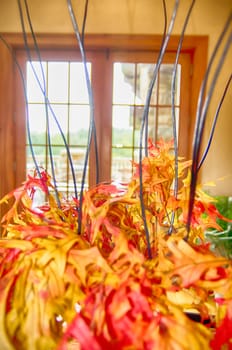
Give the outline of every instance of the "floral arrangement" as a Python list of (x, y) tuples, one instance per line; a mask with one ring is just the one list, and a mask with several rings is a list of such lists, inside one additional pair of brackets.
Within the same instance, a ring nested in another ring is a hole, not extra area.
[[(4, 234), (0, 241), (0, 348), (5, 350), (54, 349), (60, 350), (73, 349), (89, 350), (112, 349), (134, 349), (138, 350), (165, 349), (232, 349), (232, 261), (224, 257), (216, 255), (204, 235), (205, 230), (211, 228), (220, 230), (217, 219), (227, 220), (217, 210), (213, 199), (197, 186), (190, 228), (186, 230), (190, 185), (190, 161), (178, 158), (178, 171), (179, 189), (176, 197), (173, 190), (174, 170), (174, 157), (171, 143), (160, 142), (155, 145), (149, 141), (149, 155), (142, 160), (142, 193), (149, 235), (146, 236), (140, 200), (140, 190), (139, 164), (134, 164), (134, 174), (128, 184), (120, 187), (115, 184), (101, 184), (84, 192), (82, 205), (74, 198), (71, 202), (60, 198), (60, 207), (54, 197), (52, 181), (46, 172), (41, 172), (41, 177), (28, 175), (27, 182), (2, 199), (0, 203), (14, 199), (14, 203), (3, 219)], [(42, 191), (47, 197), (46, 205), (35, 208), (32, 203), (35, 191)], [(82, 220), (76, 220), (80, 211)], [(151, 257), (148, 251), (149, 238)], [(198, 317), (197, 323), (193, 318)]]
[[(78, 28), (71, 0), (67, 0), (67, 5), (85, 69), (90, 108), (90, 127), (80, 197), (69, 200), (62, 198), (56, 187), (54, 173), (51, 178), (45, 170), (40, 171), (33, 152), (33, 146), (29, 138), (30, 147), (36, 170), (33, 176), (29, 175), (23, 184), (0, 200), (0, 204), (9, 203), (9, 210), (2, 219), (3, 235), (0, 239), (0, 350), (151, 350), (228, 350), (232, 349), (232, 260), (212, 249), (211, 242), (206, 239), (205, 232), (223, 231), (218, 220), (232, 222), (217, 211), (214, 199), (204, 192), (197, 182), (198, 172), (207, 154), (214, 132), (213, 126), (206, 149), (200, 162), (201, 144), (207, 112), (217, 79), (229, 48), (230, 40), (226, 43), (206, 95), (209, 74), (218, 49), (231, 23), (231, 17), (229, 17), (216, 44), (200, 90), (197, 109), (192, 162), (178, 157), (178, 153), (174, 101), (172, 105), (173, 137), (174, 143), (161, 141), (155, 144), (145, 138), (145, 157), (133, 164), (134, 172), (130, 182), (119, 186), (114, 183), (99, 185), (84, 191), (85, 176), (91, 140), (94, 135), (94, 107), (84, 48), (84, 33), (88, 2), (85, 2), (85, 11), (81, 35)], [(166, 28), (167, 10), (163, 0), (165, 23), (161, 49), (148, 92), (141, 126), (140, 153), (143, 147), (142, 140), (147, 128), (149, 100), (175, 21), (179, 1), (175, 2), (169, 28)], [(33, 29), (28, 6), (25, 0), (25, 12), (18, 0), (19, 13), (26, 50), (30, 59), (30, 49), (28, 45), (23, 13), (26, 12), (35, 50), (40, 61), (39, 49)], [(173, 70), (172, 97), (174, 90), (177, 65), (186, 27), (195, 1), (192, 0), (186, 16), (176, 52), (176, 60)], [(34, 196), (38, 191), (43, 193), (46, 199), (43, 205), (34, 206)], [(230, 82), (229, 79), (214, 118), (214, 125)], [(44, 85), (37, 78), (47, 106), (49, 102)], [(52, 146), (49, 142), (51, 166), (52, 162)], [(30, 128), (27, 122), (27, 132), (30, 137)], [(69, 154), (68, 146), (64, 137), (64, 143)]]

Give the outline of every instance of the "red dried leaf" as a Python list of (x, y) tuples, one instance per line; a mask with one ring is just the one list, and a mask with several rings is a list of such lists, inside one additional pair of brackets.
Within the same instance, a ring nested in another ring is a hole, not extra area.
[(227, 309), (225, 317), (223, 319), (220, 324), (216, 329), (214, 337), (211, 342), (210, 344), (212, 349), (215, 350), (222, 350), (220, 349), (232, 350), (232, 299), (224, 302), (227, 304)]

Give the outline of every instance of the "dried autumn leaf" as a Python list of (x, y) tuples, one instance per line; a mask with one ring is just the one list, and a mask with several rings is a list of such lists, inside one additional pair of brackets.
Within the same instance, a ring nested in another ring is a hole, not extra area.
[[(220, 257), (216, 257), (211, 253), (205, 254), (198, 252), (191, 247), (188, 243), (183, 240), (179, 240), (178, 242), (171, 241), (167, 241), (167, 245), (170, 250), (171, 254), (171, 260), (174, 264), (173, 271), (169, 272), (171, 276), (179, 276), (181, 279), (180, 285), (185, 288), (190, 286), (207, 277), (210, 281), (210, 270), (211, 272), (211, 280), (219, 279), (225, 276), (224, 267), (222, 266), (229, 262), (227, 259)], [(224, 273), (221, 275), (222, 271)]]
[(7, 331), (5, 319), (5, 315), (9, 298), (9, 293), (14, 283), (14, 280), (11, 275), (4, 277), (0, 279), (0, 336), (0, 347), (1, 349), (14, 350), (14, 347), (10, 339), (9, 335)]
[(212, 350), (216, 350), (223, 349), (231, 350), (232, 348), (232, 299), (231, 299), (224, 302), (226, 306), (226, 313), (222, 320), (220, 320), (220, 324), (216, 328), (214, 336), (210, 343), (211, 347)]

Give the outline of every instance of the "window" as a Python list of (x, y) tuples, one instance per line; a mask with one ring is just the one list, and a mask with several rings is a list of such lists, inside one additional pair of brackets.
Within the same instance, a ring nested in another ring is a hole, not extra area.
[[(147, 93), (155, 65), (152, 63), (129, 63), (113, 62), (113, 90), (112, 113), (112, 153), (111, 174), (112, 178), (122, 182), (130, 180), (132, 171), (131, 160), (138, 162), (139, 156), (140, 132), (144, 108), (146, 101)], [(157, 80), (153, 90), (149, 111), (148, 120), (148, 135), (154, 142), (162, 138), (167, 141), (173, 139), (173, 134), (171, 110), (171, 84), (172, 80), (173, 64), (167, 63), (161, 64)], [(177, 130), (179, 130), (180, 91), (181, 67), (179, 63), (177, 71), (177, 77), (175, 105), (176, 109)]]
[[(82, 62), (62, 61), (45, 61), (41, 64), (37, 61), (27, 62), (26, 79), (30, 136), (38, 166), (48, 170), (51, 175), (51, 166), (48, 142), (48, 127), (50, 134), (50, 141), (52, 145), (52, 156), (58, 189), (67, 196), (73, 193), (73, 184), (71, 170), (63, 138), (69, 147), (74, 167), (75, 177), (77, 184), (81, 183), (85, 152), (88, 136), (88, 130), (90, 121), (89, 116), (90, 115), (87, 89)], [(154, 68), (154, 63), (129, 63), (113, 62), (112, 111), (112, 130), (111, 179), (120, 182), (125, 182), (130, 179), (132, 171), (132, 160), (138, 161), (140, 129), (147, 92)], [(149, 116), (149, 136), (155, 141), (162, 138), (169, 141), (172, 137), (171, 102), (171, 84), (173, 65), (162, 63), (157, 82), (153, 90)], [(181, 66), (179, 63), (177, 76), (176, 99), (177, 130), (179, 125), (178, 120), (180, 104), (180, 70)], [(28, 140), (26, 144), (27, 154), (26, 158), (27, 172), (35, 167)], [(50, 103), (47, 109), (41, 88), (44, 80), (45, 88)], [(91, 63), (88, 63), (88, 70), (91, 78)], [(104, 143), (104, 128), (101, 137)], [(88, 177), (86, 183), (88, 187)]]
[[(29, 118), (30, 139), (33, 146), (33, 150), (38, 166), (45, 169), (52, 175), (51, 162), (51, 157), (54, 170), (57, 186), (62, 193), (67, 196), (74, 191), (72, 178), (74, 174), (77, 184), (80, 184), (82, 179), (82, 172), (88, 136), (88, 132), (90, 119), (88, 96), (83, 67), (82, 62), (58, 61), (43, 61), (41, 65), (38, 61), (27, 62), (27, 68), (26, 72), (27, 82), (28, 120)], [(35, 166), (28, 138), (27, 137), (26, 148), (27, 152), (26, 159), (27, 172), (33, 170)], [(73, 175), (70, 165), (66, 148), (66, 144), (69, 148), (73, 164)], [(45, 89), (49, 103), (47, 106), (43, 91), (43, 80)], [(91, 65), (89, 62), (88, 67), (89, 74), (91, 77)], [(49, 142), (51, 143), (51, 154), (50, 156)], [(50, 136), (48, 142), (48, 131)]]
[[(140, 123), (148, 84), (159, 50), (162, 38), (158, 36), (88, 35), (85, 41), (88, 62), (94, 94), (99, 160), (100, 181), (108, 181), (112, 178), (122, 181), (129, 180), (131, 168), (129, 160), (137, 160), (138, 152)], [(76, 41), (74, 36), (39, 35), (38, 41), (42, 56), (46, 87), (51, 105), (58, 119), (69, 145), (75, 166), (75, 175), (80, 179), (85, 149), (89, 110), (85, 85), (80, 85), (84, 80)], [(29, 168), (32, 164), (25, 129), (25, 102), (21, 80), (10, 53), (2, 43), (0, 59), (4, 61), (0, 90), (3, 103), (0, 112), (0, 127), (8, 127), (0, 141), (3, 156), (6, 142), (9, 156), (0, 166), (3, 174), (9, 174), (1, 183), (1, 196), (20, 184), (25, 178), (27, 162)], [(192, 130), (199, 88), (206, 67), (207, 37), (187, 37), (186, 35), (179, 61), (175, 105), (178, 124), (180, 154), (189, 157), (191, 149)], [(30, 120), (32, 139), (39, 163), (50, 170), (47, 156), (49, 151), (47, 146), (46, 131), (47, 126), (43, 97), (33, 79), (33, 73), (27, 59), (21, 38), (14, 34), (5, 36), (11, 44), (27, 81)], [(153, 94), (149, 114), (150, 123), (149, 134), (155, 140), (161, 136), (170, 138), (170, 85), (172, 68), (179, 37), (173, 37), (170, 41)], [(68, 195), (72, 188), (72, 181), (64, 145), (53, 118), (49, 109), (49, 126), (52, 130), (51, 134), (57, 178), (62, 190)], [(92, 146), (90, 154), (88, 185), (94, 185), (96, 172), (94, 150)], [(57, 83), (57, 70), (62, 78), (63, 83)], [(35, 63), (35, 68), (39, 73), (39, 64)], [(2, 82), (7, 80), (7, 90)], [(36, 62), (36, 54), (33, 58)]]

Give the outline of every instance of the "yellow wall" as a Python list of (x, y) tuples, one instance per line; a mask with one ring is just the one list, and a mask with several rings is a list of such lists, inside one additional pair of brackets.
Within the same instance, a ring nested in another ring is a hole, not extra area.
[[(89, 9), (86, 30), (87, 33), (112, 33), (135, 34), (158, 34), (162, 33), (163, 27), (162, 0), (89, 0)], [(215, 135), (210, 152), (204, 165), (202, 172), (202, 176), (203, 182), (210, 180), (216, 181), (216, 189), (211, 188), (212, 193), (225, 194), (232, 195), (232, 148), (230, 143), (232, 139), (232, 88), (230, 88), (221, 112)], [(197, 0), (186, 32), (188, 34), (201, 35), (209, 35), (209, 54), (212, 52), (214, 45), (223, 26), (228, 16), (232, 9), (231, 0)], [(68, 33), (73, 31), (70, 20), (67, 7), (65, 0), (28, 0), (32, 20), (35, 32), (55, 32)], [(20, 31), (20, 24), (16, 0), (0, 0), (0, 32), (16, 32)], [(209, 133), (212, 118), (220, 96), (231, 71), (232, 54), (232, 50), (230, 50), (216, 87), (216, 92), (213, 97), (208, 116), (205, 135)], [(179, 10), (173, 33), (178, 34), (180, 33), (187, 9), (191, 0), (180, 0)], [(73, 0), (73, 5), (78, 19), (81, 24), (84, 8), (84, 0)], [(171, 10), (174, 4), (174, 0), (167, 0), (168, 18), (170, 18)], [(225, 177), (223, 181), (217, 179)]]

